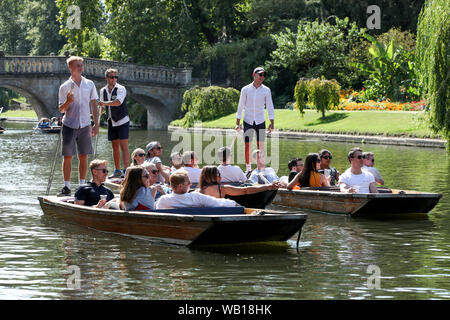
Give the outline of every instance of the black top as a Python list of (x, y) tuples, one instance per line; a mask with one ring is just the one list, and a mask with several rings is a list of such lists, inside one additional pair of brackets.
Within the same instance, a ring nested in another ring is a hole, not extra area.
[[(330, 185), (333, 186), (334, 186), (336, 182), (338, 182), (336, 177), (338, 172), (336, 168), (334, 167), (329, 169), (331, 170), (330, 174), (331, 178)], [(319, 169), (318, 172), (322, 174), (324, 174), (324, 169)]]
[(295, 177), (298, 173), (299, 172), (291, 171), (288, 177), (288, 181), (291, 182)]
[(114, 198), (114, 194), (109, 188), (105, 187), (103, 183), (99, 186), (93, 182), (88, 182), (86, 185), (82, 185), (77, 188), (75, 192), (75, 200), (83, 200), (85, 201), (84, 205), (91, 206), (98, 204), (100, 200), (100, 195), (107, 195), (107, 202)]

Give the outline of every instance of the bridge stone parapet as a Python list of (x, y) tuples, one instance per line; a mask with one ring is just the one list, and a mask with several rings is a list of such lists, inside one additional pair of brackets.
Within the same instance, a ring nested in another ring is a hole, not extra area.
[[(169, 122), (175, 117), (179, 116), (180, 112), (182, 93), (186, 87), (192, 85), (192, 68), (173, 68), (158, 66), (151, 66), (88, 58), (84, 58), (83, 76), (94, 81), (98, 89), (105, 85), (105, 71), (109, 68), (118, 69), (119, 83), (125, 85), (130, 95), (135, 91), (137, 100), (147, 108), (148, 120), (148, 128), (166, 128)], [(6, 56), (0, 55), (0, 85), (17, 91), (25, 96), (34, 107), (38, 117), (50, 117), (58, 114), (57, 103), (57, 96), (58, 88), (70, 75), (66, 62), (67, 57), (47, 56)]]

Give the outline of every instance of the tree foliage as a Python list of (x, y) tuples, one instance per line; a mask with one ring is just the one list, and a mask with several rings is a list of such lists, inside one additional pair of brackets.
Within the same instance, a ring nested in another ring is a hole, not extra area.
[(420, 84), (423, 89), (423, 95), (428, 101), (431, 128), (436, 132), (441, 132), (448, 139), (447, 147), (450, 151), (450, 88), (449, 84), (450, 72), (450, 8), (447, 0), (435, 0), (431, 1), (427, 0), (421, 13), (418, 24), (417, 43), (417, 61), (419, 66)]
[(300, 112), (302, 116), (307, 103), (308, 101), (318, 112), (322, 113), (322, 118), (325, 118), (325, 112), (331, 108), (332, 105), (337, 106), (339, 103), (339, 96), (340, 86), (336, 80), (329, 80), (316, 78), (314, 79), (301, 79), (296, 83), (294, 95), (296, 101), (295, 106)]

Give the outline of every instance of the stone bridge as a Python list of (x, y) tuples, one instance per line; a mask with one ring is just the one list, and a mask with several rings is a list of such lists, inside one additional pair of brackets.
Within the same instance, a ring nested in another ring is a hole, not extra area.
[[(136, 64), (84, 58), (84, 70), (83, 75), (94, 82), (98, 90), (106, 84), (104, 73), (107, 68), (114, 68), (118, 70), (119, 82), (127, 88), (127, 96), (133, 98), (147, 109), (147, 129), (166, 129), (169, 122), (181, 115), (181, 104), (183, 90), (191, 85), (191, 68), (172, 68), (141, 65)], [(58, 94), (59, 86), (71, 76), (66, 63), (66, 57), (46, 56), (0, 56), (0, 86), (14, 90), (27, 98), (27, 102), (32, 105), (38, 117), (50, 117), (59, 115), (58, 104)]]

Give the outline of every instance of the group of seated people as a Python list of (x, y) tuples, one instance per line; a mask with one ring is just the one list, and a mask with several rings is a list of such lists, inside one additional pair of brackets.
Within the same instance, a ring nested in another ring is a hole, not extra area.
[(51, 119), (44, 117), (40, 119), (37, 126), (39, 127), (37, 128), (49, 128), (56, 125), (61, 126), (62, 124), (62, 118), (61, 116), (57, 118), (56, 117), (52, 117)]
[[(106, 181), (108, 172), (106, 160), (94, 160), (89, 164), (93, 180), (85, 185), (79, 186), (75, 193), (75, 203), (103, 208), (130, 210), (146, 210), (191, 207), (208, 207), (237, 206), (236, 201), (225, 199), (226, 195), (237, 196), (281, 188), (294, 189), (309, 187), (326, 187), (338, 185), (341, 192), (354, 193), (370, 193), (377, 192), (376, 183), (383, 184), (384, 182), (378, 172), (373, 166), (374, 160), (373, 153), (363, 153), (361, 149), (355, 148), (349, 152), (348, 157), (351, 167), (342, 174), (335, 168), (329, 166), (332, 156), (330, 151), (324, 149), (318, 153), (310, 153), (305, 159), (304, 164), (301, 158), (293, 158), (288, 165), (290, 172), (289, 177), (279, 178), (274, 169), (265, 166), (265, 156), (263, 150), (255, 150), (251, 156), (256, 162), (256, 167), (248, 178), (238, 166), (230, 165), (231, 151), (228, 147), (219, 148), (218, 155), (220, 162), (219, 166), (205, 166), (201, 170), (198, 166), (198, 159), (193, 151), (187, 151), (183, 153), (174, 153), (170, 156), (171, 166), (162, 165), (161, 158), (163, 148), (159, 142), (153, 141), (146, 146), (146, 151), (140, 148), (133, 151), (132, 156), (132, 165), (127, 170), (121, 185), (120, 198), (115, 198), (113, 192), (102, 184)], [(248, 181), (254, 185), (236, 186), (230, 183), (242, 184)], [(194, 183), (197, 187), (194, 192), (190, 192)], [(370, 170), (377, 173), (376, 178)]]
[(324, 149), (317, 153), (310, 153), (306, 158), (304, 164), (302, 158), (295, 158), (290, 161), (288, 165), (290, 172), (288, 179), (287, 189), (298, 189), (306, 187), (325, 187), (338, 186), (341, 192), (354, 193), (377, 193), (376, 184), (384, 185), (384, 181), (379, 172), (374, 166), (374, 154), (371, 152), (364, 152), (359, 148), (352, 148), (347, 157), (350, 163), (350, 167), (341, 175), (336, 168), (330, 166), (332, 155), (329, 150)]

